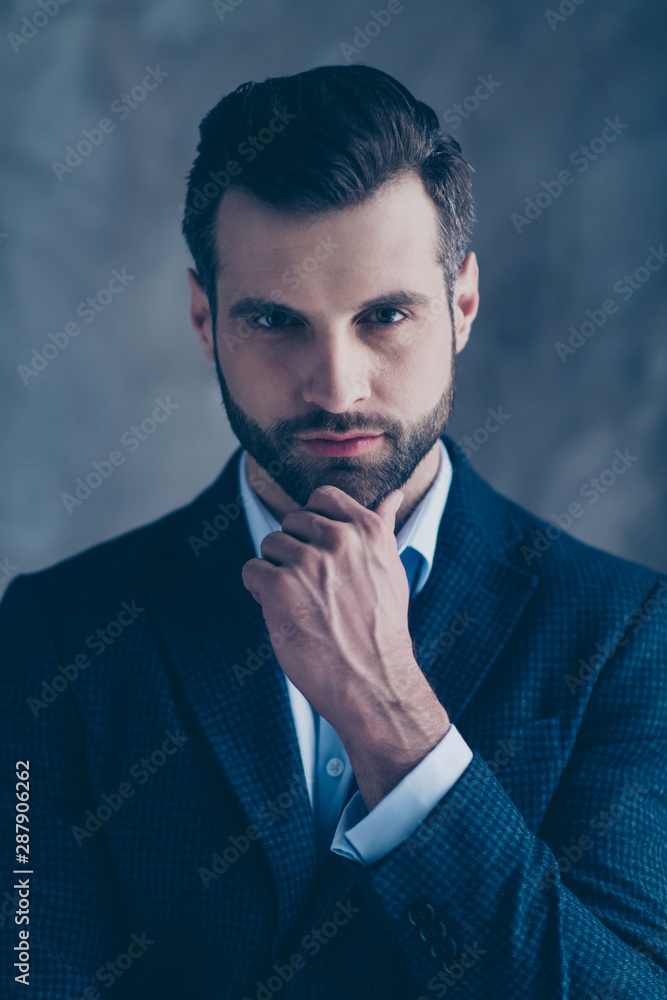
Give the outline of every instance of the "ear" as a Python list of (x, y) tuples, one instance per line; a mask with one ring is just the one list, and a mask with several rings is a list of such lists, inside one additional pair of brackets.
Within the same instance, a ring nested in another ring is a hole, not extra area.
[(455, 284), (453, 296), (453, 306), (455, 325), (456, 352), (457, 354), (466, 346), (472, 324), (477, 314), (479, 303), (479, 296), (478, 283), (479, 271), (475, 253), (471, 252), (467, 255)]
[(212, 326), (212, 317), (208, 298), (198, 275), (192, 268), (188, 268), (188, 280), (191, 290), (190, 318), (194, 329), (198, 336), (205, 355), (209, 361), (215, 362), (214, 345), (214, 336)]

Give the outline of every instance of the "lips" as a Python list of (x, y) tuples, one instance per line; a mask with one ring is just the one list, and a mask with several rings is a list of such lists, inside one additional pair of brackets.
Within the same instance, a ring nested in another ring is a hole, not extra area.
[(380, 436), (371, 432), (362, 433), (352, 432), (344, 434), (337, 434), (328, 432), (316, 433), (301, 436), (301, 440), (311, 440), (315, 439), (320, 440), (332, 440), (337, 441), (350, 440), (362, 437), (369, 437)]
[(300, 438), (302, 445), (311, 453), (332, 457), (341, 456), (352, 456), (361, 454), (377, 446), (383, 435), (379, 434), (376, 435), (351, 435), (343, 437), (332, 437), (328, 436)]

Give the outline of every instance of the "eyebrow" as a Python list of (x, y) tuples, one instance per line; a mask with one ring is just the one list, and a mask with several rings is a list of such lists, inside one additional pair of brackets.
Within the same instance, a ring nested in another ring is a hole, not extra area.
[[(256, 313), (270, 313), (276, 310), (287, 312), (305, 321), (309, 318), (301, 311), (291, 307), (284, 301), (278, 302), (273, 300), (250, 296), (245, 296), (231, 305), (227, 314), (230, 320)], [(402, 289), (397, 289), (372, 298), (362, 303), (359, 308), (358, 313), (371, 311), (382, 306), (426, 306), (430, 304), (431, 300), (430, 296), (414, 290)]]

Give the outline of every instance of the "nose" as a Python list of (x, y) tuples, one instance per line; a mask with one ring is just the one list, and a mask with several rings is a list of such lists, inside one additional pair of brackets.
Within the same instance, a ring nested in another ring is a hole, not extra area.
[(315, 335), (308, 346), (303, 372), (303, 396), (304, 400), (330, 412), (341, 413), (370, 397), (368, 370), (369, 359), (365, 349), (350, 332), (328, 330), (321, 335)]

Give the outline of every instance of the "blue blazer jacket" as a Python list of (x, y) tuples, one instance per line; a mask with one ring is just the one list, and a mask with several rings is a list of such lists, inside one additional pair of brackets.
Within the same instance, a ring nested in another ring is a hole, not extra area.
[[(318, 868), (313, 822), (283, 674), (267, 641), (261, 609), (241, 583), (241, 566), (254, 555), (238, 492), (236, 451), (217, 480), (188, 506), (44, 571), (15, 577), (0, 607), (2, 790), (2, 996), (41, 998), (154, 997), (163, 1000), (372, 1000), (450, 997), (471, 1000), (594, 1000), (667, 998), (667, 582), (654, 572), (576, 541), (492, 490), (444, 435), (454, 470), (431, 575), (408, 611), (415, 655), (451, 718), (475, 752), (473, 762), (412, 837), (367, 868), (332, 853)], [(18, 762), (29, 766), (29, 843), (14, 838)], [(29, 959), (28, 989), (21, 981), (18, 958)]]

